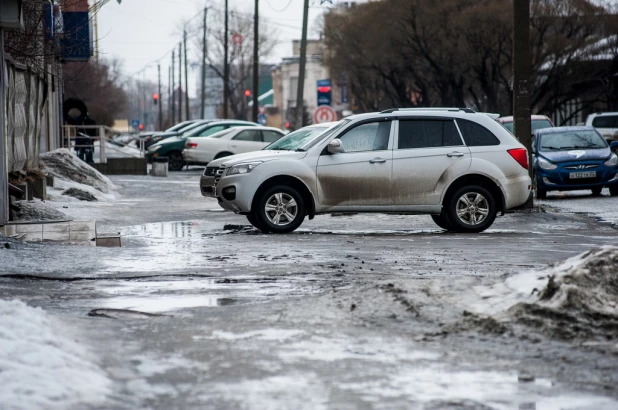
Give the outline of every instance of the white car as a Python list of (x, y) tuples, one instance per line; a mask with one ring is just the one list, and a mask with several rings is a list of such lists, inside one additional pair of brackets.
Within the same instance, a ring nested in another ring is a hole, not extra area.
[(183, 153), (183, 157), (184, 161), (190, 164), (206, 165), (213, 160), (232, 155), (260, 150), (284, 136), (283, 132), (277, 128), (269, 127), (242, 126), (221, 131), (206, 137), (191, 137), (187, 139)]
[(531, 181), (528, 171), (528, 152), (522, 144), (490, 115), (466, 109), (392, 109), (381, 112), (350, 116), (334, 124), (321, 124), (303, 128), (289, 134), (261, 151), (219, 159), (209, 164), (200, 180), (202, 194), (216, 197), (223, 208), (246, 216), (250, 223), (264, 232), (285, 233), (295, 230), (307, 216), (311, 219), (318, 214), (338, 212), (365, 212), (429, 214), (437, 225), (445, 229), (461, 232), (480, 232), (491, 226), (497, 214), (522, 205), (531, 197)]
[(596, 113), (588, 115), (585, 122), (585, 126), (594, 127), (602, 136), (602, 137), (608, 141), (618, 141), (618, 112), (603, 112), (601, 113)]

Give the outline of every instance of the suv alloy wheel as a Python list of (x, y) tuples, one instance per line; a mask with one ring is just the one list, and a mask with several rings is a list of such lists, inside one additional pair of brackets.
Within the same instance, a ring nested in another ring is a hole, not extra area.
[(267, 231), (275, 233), (288, 233), (293, 231), (301, 224), (305, 217), (305, 207), (303, 198), (298, 191), (291, 187), (285, 186), (273, 186), (265, 191), (257, 202), (257, 206), (253, 214), (256, 220), (257, 224), (263, 226)]
[(477, 233), (483, 231), (492, 225), (497, 213), (497, 209), (495, 200), (492, 194), (484, 187), (471, 185), (460, 188), (448, 199), (445, 205), (447, 218), (452, 223), (454, 231), (463, 232)]

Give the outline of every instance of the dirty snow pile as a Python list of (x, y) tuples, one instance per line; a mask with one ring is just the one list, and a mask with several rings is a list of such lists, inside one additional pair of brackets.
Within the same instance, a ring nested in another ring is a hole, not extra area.
[(566, 260), (562, 263), (539, 272), (532, 271), (519, 274), (508, 278), (504, 283), (482, 289), (479, 293), (483, 300), (483, 306), (477, 305), (476, 312), (491, 314), (502, 322), (514, 322), (536, 330), (545, 335), (563, 340), (588, 339), (617, 340), (618, 336), (618, 247), (608, 246), (589, 251)]
[(54, 188), (48, 188), (48, 198), (51, 200), (62, 200), (58, 197), (62, 195), (64, 200), (70, 197), (80, 200), (88, 200), (109, 201), (115, 198), (115, 186), (108, 178), (95, 169), (79, 159), (73, 152), (68, 149), (62, 148), (39, 155), (40, 159), (46, 173), (54, 176)]
[(13, 204), (17, 209), (13, 211), (14, 220), (19, 221), (34, 221), (57, 220), (67, 220), (72, 219), (65, 214), (55, 209), (47, 203), (36, 200), (32, 201), (17, 201)]
[(86, 404), (102, 404), (111, 390), (111, 383), (103, 371), (92, 361), (91, 356), (84, 348), (62, 334), (64, 330), (40, 308), (32, 308), (20, 301), (15, 300), (9, 301), (0, 299), (0, 406), (3, 410), (83, 408)]

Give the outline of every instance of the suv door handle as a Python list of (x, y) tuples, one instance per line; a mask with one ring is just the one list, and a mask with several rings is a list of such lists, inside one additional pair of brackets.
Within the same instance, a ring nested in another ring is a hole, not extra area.
[(448, 157), (462, 157), (466, 154), (459, 152), (452, 152), (447, 154)]
[(371, 163), (385, 163), (386, 161), (386, 159), (379, 158), (375, 158), (369, 161)]

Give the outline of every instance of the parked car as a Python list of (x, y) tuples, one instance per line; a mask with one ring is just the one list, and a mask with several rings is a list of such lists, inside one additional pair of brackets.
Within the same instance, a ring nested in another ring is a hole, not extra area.
[(183, 122), (183, 126), (172, 131), (157, 132), (145, 138), (144, 148), (147, 149), (152, 145), (158, 142), (171, 137), (180, 135), (191, 130), (214, 121), (215, 120), (192, 120)]
[(205, 165), (213, 160), (232, 155), (259, 150), (283, 137), (284, 133), (277, 128), (267, 127), (242, 126), (224, 130), (211, 135), (209, 138), (197, 137), (191, 137), (186, 139), (185, 148), (183, 152), (183, 158), (186, 163), (192, 164)]
[(618, 112), (602, 112), (598, 113), (595, 113), (588, 115), (585, 122), (585, 126), (593, 127), (609, 142), (614, 141), (618, 141)]
[(169, 158), (169, 169), (175, 171), (181, 170), (185, 164), (182, 153), (185, 147), (186, 139), (192, 137), (207, 137), (222, 130), (239, 126), (253, 126), (257, 128), (258, 124), (250, 122), (238, 120), (222, 120), (218, 121), (212, 121), (198, 126), (178, 136), (171, 137), (150, 146), (145, 156), (150, 163), (153, 157), (164, 156)]
[[(554, 127), (555, 126), (549, 117), (542, 115), (531, 115), (531, 131), (533, 132), (538, 129)], [(513, 116), (505, 116), (497, 119), (497, 121), (503, 125), (509, 132), (513, 133), (514, 129), (514, 121)]]
[(524, 204), (531, 194), (531, 182), (528, 172), (528, 154), (523, 145), (489, 115), (466, 109), (392, 109), (381, 112), (349, 116), (335, 124), (305, 127), (289, 134), (260, 151), (227, 157), (213, 161), (206, 168), (200, 182), (202, 194), (216, 197), (223, 208), (246, 216), (250, 223), (264, 232), (282, 233), (291, 232), (300, 226), (306, 215), (311, 219), (316, 215), (337, 212), (385, 212), (430, 214), (437, 225), (445, 229), (461, 232), (480, 232), (491, 226), (498, 213)]
[(560, 127), (538, 130), (533, 134), (532, 147), (533, 169), (533, 184), (536, 196), (541, 199), (546, 197), (548, 191), (560, 191), (586, 189), (591, 189), (594, 195), (600, 195), (603, 187), (608, 187), (612, 196), (618, 195), (618, 157), (610, 150), (618, 146), (618, 142), (612, 142), (612, 148), (593, 127)]

